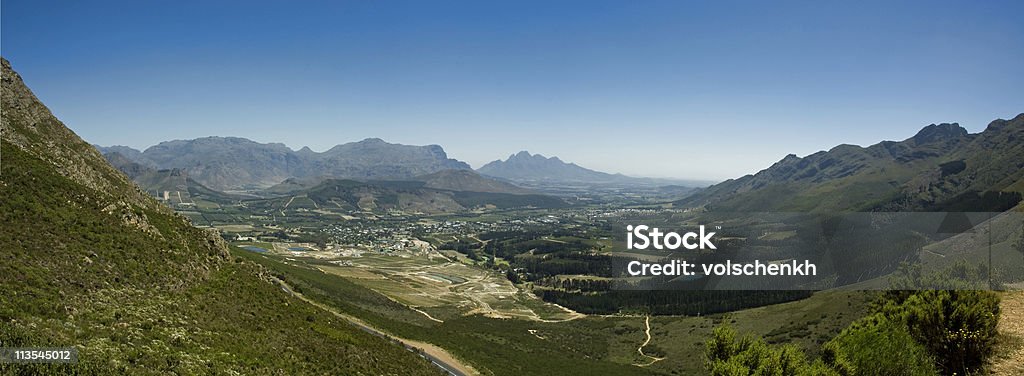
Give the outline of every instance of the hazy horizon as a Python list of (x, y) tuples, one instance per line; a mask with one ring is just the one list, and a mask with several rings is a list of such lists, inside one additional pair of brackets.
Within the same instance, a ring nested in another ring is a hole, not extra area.
[(476, 167), (524, 149), (595, 170), (637, 176), (717, 181), (757, 172), (788, 154), (806, 155), (842, 144), (870, 145), (880, 141), (906, 139), (928, 124), (956, 122), (975, 134), (996, 118), (1011, 118), (1021, 112), (1019, 90), (1024, 82), (1024, 26), (1018, 21), (1024, 2), (872, 2), (860, 3), (752, 2), (696, 3), (670, 1), (561, 3), (419, 2), (296, 4), (277, 2), (217, 3), (192, 2), (168, 3), (108, 2), (93, 4), (4, 1), (2, 7), (2, 53), (55, 114), (88, 142), (101, 145), (126, 145), (140, 150), (163, 141), (221, 135), (323, 151), (337, 144), (372, 138), (408, 145), (440, 144), (450, 156)]
[[(852, 144), (847, 143), (835, 144), (823, 149), (813, 151), (805, 154), (789, 153), (780, 156), (774, 160), (766, 161), (765, 165), (753, 171), (739, 175), (722, 178), (711, 178), (676, 176), (661, 176), (632, 174), (627, 171), (617, 171), (595, 168), (563, 157), (557, 154), (547, 154), (528, 149), (519, 149), (488, 160), (478, 161), (472, 161), (460, 158), (452, 154), (446, 146), (442, 144), (410, 143), (396, 142), (379, 137), (371, 137), (355, 140), (344, 140), (320, 149), (304, 145), (298, 146), (276, 141), (255, 139), (242, 135), (208, 135), (196, 137), (164, 140), (154, 144), (142, 146), (137, 146), (121, 144), (101, 144), (85, 139), (89, 143), (104, 147), (119, 146), (124, 146), (143, 151), (162, 142), (189, 140), (212, 137), (231, 138), (242, 138), (262, 144), (281, 144), (293, 151), (298, 151), (306, 147), (317, 153), (322, 153), (337, 145), (358, 142), (368, 139), (380, 139), (388, 143), (419, 146), (438, 145), (442, 147), (449, 158), (456, 159), (467, 163), (475, 170), (488, 163), (499, 160), (504, 161), (515, 154), (525, 151), (533, 155), (541, 155), (548, 158), (557, 157), (565, 163), (574, 163), (582, 167), (613, 174), (617, 173), (634, 177), (661, 178), (667, 179), (718, 182), (741, 177), (745, 175), (755, 173), (766, 168), (789, 154), (795, 154), (801, 158), (820, 151), (826, 151), (841, 144)], [(866, 147), (884, 141), (901, 141), (912, 136), (929, 124), (925, 124), (912, 133), (903, 138), (888, 140), (878, 140), (869, 144), (853, 144), (860, 147)], [(975, 132), (962, 124), (958, 124), (973, 134), (984, 130), (984, 125)], [(998, 119), (1009, 120), (1016, 116), (1001, 117)]]

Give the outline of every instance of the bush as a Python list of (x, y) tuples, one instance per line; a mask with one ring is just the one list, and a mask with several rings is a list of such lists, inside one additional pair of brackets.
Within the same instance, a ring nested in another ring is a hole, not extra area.
[(772, 347), (762, 340), (738, 336), (735, 331), (725, 325), (715, 329), (705, 348), (706, 367), (712, 375), (897, 375), (917, 376), (974, 374), (982, 371), (988, 357), (992, 354), (997, 334), (996, 326), (999, 318), (999, 297), (991, 291), (974, 291), (927, 290), (883, 295), (885, 300), (874, 314), (855, 322), (830, 341), (825, 344), (821, 358), (810, 363), (795, 346)]
[(823, 359), (827, 362), (833, 359), (843, 359), (848, 360), (851, 368), (855, 369), (857, 375), (874, 376), (904, 375), (909, 376), (929, 376), (938, 374), (934, 360), (923, 346), (915, 341), (902, 322), (895, 321), (881, 314), (876, 314), (860, 320), (844, 330), (824, 346)]
[(981, 368), (993, 350), (997, 334), (996, 326), (999, 318), (999, 297), (991, 291), (960, 291), (931, 290), (918, 292), (908, 298), (893, 316), (900, 318), (905, 324), (909, 332), (917, 342), (923, 344), (938, 361), (938, 366), (944, 374), (969, 374)]
[(853, 371), (843, 359), (833, 358), (834, 362), (829, 363), (819, 360), (812, 363), (807, 360), (804, 353), (794, 346), (772, 347), (760, 339), (752, 339), (748, 337), (737, 338), (737, 333), (726, 325), (722, 325), (714, 330), (712, 338), (707, 341), (705, 352), (707, 370), (714, 376), (758, 375), (763, 376), (818, 375), (852, 375)]

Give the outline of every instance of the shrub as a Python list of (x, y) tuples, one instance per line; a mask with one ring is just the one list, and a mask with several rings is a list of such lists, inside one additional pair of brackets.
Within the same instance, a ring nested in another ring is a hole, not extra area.
[(944, 374), (969, 374), (981, 368), (993, 350), (997, 334), (996, 326), (999, 318), (999, 297), (991, 291), (960, 291), (930, 290), (915, 293), (904, 302), (899, 311), (890, 315), (902, 319), (911, 335), (929, 351), (938, 361), (938, 366)]
[(938, 372), (934, 365), (934, 360), (923, 346), (915, 341), (902, 322), (895, 321), (881, 314), (876, 314), (862, 319), (848, 327), (824, 346), (822, 359), (828, 362), (835, 359), (848, 360), (850, 368), (855, 369), (857, 375), (874, 376), (904, 375), (909, 376), (924, 376), (937, 375)]
[(843, 359), (827, 364), (822, 361), (808, 362), (804, 353), (794, 346), (772, 347), (760, 339), (752, 339), (746, 336), (739, 338), (734, 330), (723, 324), (715, 329), (711, 338), (705, 344), (706, 367), (713, 376), (759, 375), (765, 376), (816, 375), (829, 375), (844, 376), (854, 374)]

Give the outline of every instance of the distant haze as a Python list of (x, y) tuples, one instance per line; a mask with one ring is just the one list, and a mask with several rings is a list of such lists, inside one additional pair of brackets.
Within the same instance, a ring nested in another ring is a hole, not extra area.
[(477, 167), (525, 149), (596, 170), (638, 176), (719, 180), (755, 172), (791, 153), (803, 156), (841, 143), (867, 145), (883, 140), (904, 140), (929, 123), (956, 122), (977, 133), (995, 118), (1009, 118), (1021, 112), (1024, 62), (1024, 2), (706, 2), (659, 1), (525, 2), (331, 2), (327, 3), (121, 2), (50, 4), (46, 1), (4, 0), (0, 36), (4, 55), (55, 114), (89, 143), (145, 148), (162, 141), (213, 136), (235, 136), (322, 151), (335, 145), (375, 137), (394, 143), (443, 146), (448, 155)]

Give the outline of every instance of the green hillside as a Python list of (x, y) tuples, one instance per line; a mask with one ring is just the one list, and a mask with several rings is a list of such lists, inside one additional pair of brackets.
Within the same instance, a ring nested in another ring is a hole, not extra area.
[(161, 205), (133, 185), (128, 178), (107, 164), (101, 155), (58, 121), (32, 94), (6, 60), (2, 60), (2, 141), (0, 147), (0, 286), (4, 293), (0, 303), (0, 347), (49, 346), (76, 346), (81, 360), (77, 366), (0, 364), (0, 373), (163, 374), (233, 373), (250, 374), (439, 374), (439, 369), (401, 347), (371, 335), (289, 295), (270, 282), (265, 269), (251, 262), (232, 257), (217, 236), (189, 226), (184, 218)]
[(886, 141), (867, 147), (842, 145), (801, 158), (790, 155), (758, 173), (723, 182), (677, 202), (677, 206), (702, 206), (713, 211), (941, 211), (946, 210), (1003, 211), (1017, 205), (1024, 190), (1024, 143), (1024, 113), (1010, 120), (994, 120), (982, 133), (970, 134), (957, 124), (934, 124), (924, 128), (917, 135), (900, 142)]
[[(314, 187), (291, 192), (291, 195), (268, 199), (248, 200), (244, 202), (247, 209), (269, 213), (278, 212), (288, 209), (328, 210), (345, 212), (398, 210), (406, 212), (419, 212), (432, 214), (457, 212), (480, 207), (492, 207), (500, 209), (529, 207), (536, 208), (558, 208), (568, 206), (565, 202), (558, 198), (539, 194), (526, 194), (495, 192), (455, 191), (428, 187), (428, 182), (420, 181), (369, 181), (365, 182), (343, 179), (326, 179)], [(293, 180), (288, 180), (277, 187), (283, 188), (300, 186)]]

